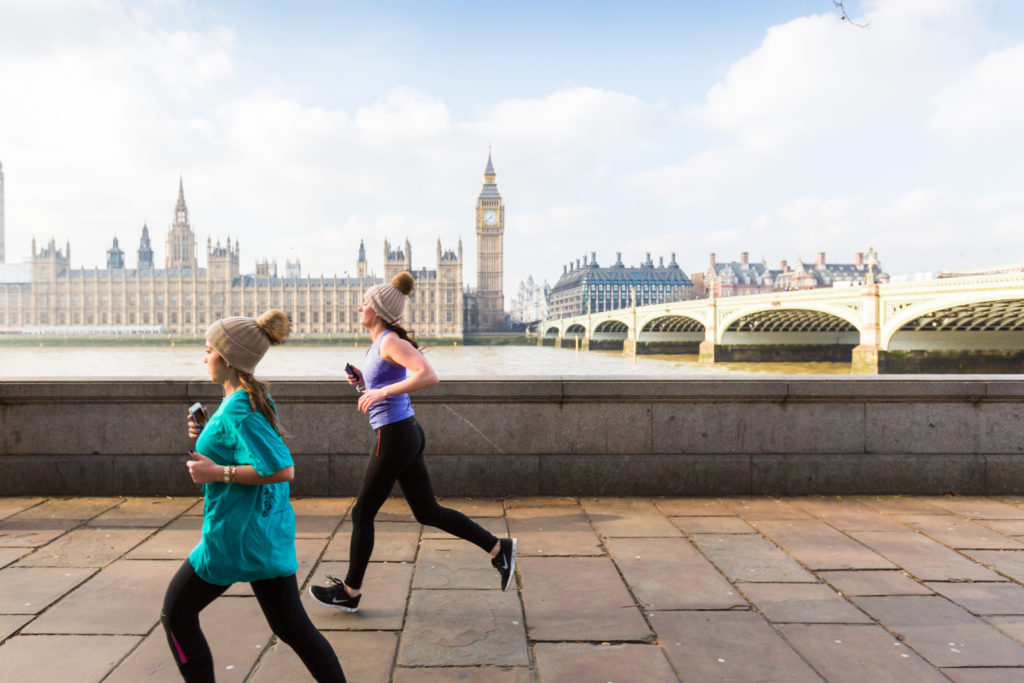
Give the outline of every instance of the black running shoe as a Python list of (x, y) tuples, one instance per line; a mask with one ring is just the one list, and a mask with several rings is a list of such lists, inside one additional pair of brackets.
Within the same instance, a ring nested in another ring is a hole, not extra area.
[(344, 610), (351, 613), (357, 612), (361, 594), (351, 598), (346, 591), (343, 581), (328, 574), (327, 579), (333, 584), (327, 587), (315, 585), (311, 585), (309, 591), (314, 600), (326, 606)]
[(499, 572), (501, 579), (501, 590), (506, 590), (510, 584), (514, 575), (517, 543), (517, 538), (500, 539), (500, 549), (498, 555), (492, 559), (492, 564)]

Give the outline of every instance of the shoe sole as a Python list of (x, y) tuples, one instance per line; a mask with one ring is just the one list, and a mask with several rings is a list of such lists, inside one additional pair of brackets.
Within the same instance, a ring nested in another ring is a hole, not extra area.
[(325, 602), (319, 599), (312, 591), (313, 586), (310, 586), (309, 593), (313, 600), (319, 604), (331, 608), (345, 611), (351, 613), (355, 613), (358, 611), (358, 607), (347, 607), (342, 605), (329, 602)]
[(517, 538), (512, 538), (512, 548), (510, 560), (509, 576), (508, 580), (502, 588), (502, 591), (507, 590), (508, 586), (514, 582), (517, 550)]

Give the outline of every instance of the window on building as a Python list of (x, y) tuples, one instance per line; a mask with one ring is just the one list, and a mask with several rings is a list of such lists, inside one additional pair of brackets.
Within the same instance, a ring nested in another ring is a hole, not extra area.
[(185, 311), (184, 315), (185, 323), (189, 325), (192, 321), (191, 316), (191, 311)]
[(142, 305), (147, 306), (149, 306), (150, 302), (150, 297), (147, 293), (142, 296)]
[(200, 311), (199, 314), (199, 320), (200, 324), (202, 324), (206, 322), (206, 318), (205, 313), (204, 311)]
[(87, 324), (92, 325), (94, 322), (94, 316), (92, 313), (88, 313), (90, 314), (87, 314)]
[(449, 291), (446, 291), (445, 301), (448, 305), (454, 303), (454, 294), (451, 290), (447, 290)]
[(47, 295), (45, 294), (39, 294), (38, 297), (38, 305), (41, 306), (46, 306), (47, 304)]
[(136, 322), (136, 315), (134, 312), (130, 312), (129, 315), (129, 324), (134, 325)]
[(122, 316), (121, 312), (116, 312), (115, 315), (115, 323), (117, 324), (121, 324), (122, 322)]
[(301, 311), (299, 315), (299, 322), (301, 323), (305, 323), (306, 321), (306, 316), (305, 311)]
[(170, 314), (170, 320), (171, 324), (177, 324), (178, 320), (177, 313), (176, 311), (172, 311)]
[(119, 295), (114, 295), (113, 300), (114, 306), (118, 306), (117, 307), (121, 306), (121, 296)]
[(224, 299), (223, 294), (219, 293), (214, 296), (214, 304), (218, 306), (219, 306), (223, 305), (224, 301)]
[(157, 312), (156, 316), (157, 322), (158, 325), (162, 325), (164, 322), (164, 316), (162, 310), (161, 312)]
[(313, 311), (312, 314), (312, 322), (315, 323), (319, 323), (319, 312), (317, 311)]
[(64, 307), (67, 305), (67, 299), (66, 295), (60, 295), (59, 298), (59, 306)]
[(136, 302), (136, 298), (133, 294), (128, 296), (128, 302), (130, 306), (134, 306)]
[(312, 295), (312, 304), (314, 305), (318, 305), (319, 303), (319, 293), (317, 292), (313, 292)]
[(106, 311), (101, 314), (101, 324), (107, 325), (106, 324), (108, 323), (108, 319)]
[(201, 305), (205, 305), (206, 303), (206, 295), (204, 294), (199, 294), (198, 297), (198, 304)]
[(191, 294), (185, 294), (184, 297), (184, 304), (189, 307), (192, 303), (192, 298)]
[[(159, 293), (156, 297), (156, 304), (159, 306), (163, 306), (164, 302), (164, 295)], [(162, 323), (162, 319), (160, 322)]]
[(344, 323), (345, 321), (345, 312), (343, 311), (339, 311), (338, 320), (339, 323)]
[(78, 325), (79, 325), (81, 321), (81, 317), (79, 313), (75, 313), (73, 316), (73, 324)]
[(453, 311), (447, 309), (446, 314), (446, 321), (449, 323), (453, 322)]
[(326, 311), (325, 314), (325, 323), (330, 324), (332, 321), (332, 312), (330, 311)]

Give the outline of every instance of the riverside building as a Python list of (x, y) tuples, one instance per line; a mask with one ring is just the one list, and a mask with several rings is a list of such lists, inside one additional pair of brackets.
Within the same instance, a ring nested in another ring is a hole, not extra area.
[(617, 253), (617, 261), (610, 267), (599, 267), (596, 258), (596, 253), (592, 252), (589, 261), (586, 257), (564, 266), (562, 276), (551, 289), (549, 297), (549, 317), (561, 318), (629, 307), (683, 300), (693, 297), (691, 281), (679, 267), (672, 252), (669, 265), (665, 265), (663, 257), (659, 258), (659, 265), (655, 266), (648, 252), (644, 263), (637, 267), (625, 267), (621, 259), (621, 252)]
[(818, 252), (814, 262), (805, 262), (799, 259), (791, 267), (785, 259), (781, 261), (778, 269), (770, 269), (764, 261), (750, 262), (748, 252), (742, 252), (739, 261), (718, 262), (714, 253), (710, 254), (709, 265), (704, 275), (704, 296), (727, 297), (732, 296), (864, 284), (870, 279), (876, 282), (887, 282), (889, 277), (875, 260), (865, 261), (864, 252), (856, 252), (852, 263), (827, 263), (825, 252)]
[[(478, 287), (474, 292), (464, 288), (462, 243), (448, 250), (437, 240), (434, 269), (414, 268), (410, 242), (397, 249), (385, 240), (383, 252), (384, 277), (377, 277), (369, 270), (364, 244), (360, 243), (353, 277), (302, 277), (300, 261), (287, 261), (283, 275), (279, 275), (276, 261), (257, 259), (253, 273), (240, 272), (240, 241), (206, 239), (205, 266), (200, 266), (196, 236), (191, 224), (182, 181), (166, 239), (166, 258), (162, 268), (156, 266), (148, 226), (141, 228), (135, 268), (130, 268), (116, 236), (107, 254), (106, 268), (72, 267), (70, 243), (60, 246), (53, 240), (39, 248), (33, 238), (31, 259), (23, 264), (0, 264), (0, 331), (79, 334), (129, 334), (165, 332), (184, 335), (202, 335), (211, 322), (224, 316), (256, 316), (269, 308), (279, 308), (291, 315), (295, 333), (318, 335), (356, 335), (362, 332), (357, 311), (365, 288), (391, 278), (400, 270), (409, 270), (417, 281), (402, 320), (419, 337), (458, 337), (478, 331), (495, 329), (504, 323), (501, 283), (504, 210), (489, 153), (484, 185), (477, 206)], [(2, 180), (0, 174), (0, 251), (3, 255)]]

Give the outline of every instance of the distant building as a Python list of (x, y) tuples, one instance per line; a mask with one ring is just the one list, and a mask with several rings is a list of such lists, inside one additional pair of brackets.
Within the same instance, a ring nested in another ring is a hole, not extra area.
[[(243, 315), (255, 317), (269, 308), (280, 308), (291, 316), (295, 333), (328, 334), (355, 334), (361, 332), (357, 310), (367, 286), (383, 281), (367, 273), (364, 246), (360, 244), (357, 278), (302, 277), (298, 259), (286, 261), (285, 277), (277, 277), (277, 263), (258, 259), (255, 274), (241, 274), (239, 241), (206, 241), (206, 267), (199, 267), (196, 239), (189, 220), (181, 182), (172, 225), (168, 230), (166, 268), (154, 268), (148, 226), (142, 228), (137, 269), (128, 268), (116, 237), (107, 253), (106, 269), (71, 268), (70, 243), (61, 250), (53, 240), (39, 249), (33, 239), (31, 260), (24, 264), (0, 264), (0, 330), (11, 331), (54, 329), (66, 333), (134, 333), (140, 329), (201, 336), (211, 322), (222, 317)], [(391, 253), (385, 242), (385, 276), (389, 278), (400, 269), (409, 269), (416, 279), (416, 288), (402, 319), (419, 336), (462, 337), (462, 253), (444, 252), (437, 243), (437, 270), (413, 269), (408, 241), (404, 252)]]
[(713, 295), (717, 297), (723, 297), (771, 292), (774, 291), (774, 280), (771, 272), (763, 261), (751, 263), (747, 252), (742, 252), (740, 261), (718, 262), (714, 253), (710, 254), (709, 265), (704, 277), (705, 295)]
[(514, 323), (528, 323), (548, 318), (548, 300), (551, 288), (546, 281), (543, 285), (537, 285), (530, 275), (525, 281), (521, 281), (516, 296), (509, 302), (509, 312), (510, 320)]
[(764, 261), (750, 262), (748, 252), (742, 252), (739, 261), (718, 262), (714, 253), (710, 254), (709, 265), (703, 277), (703, 295), (721, 297), (840, 286), (853, 286), (867, 283), (869, 271), (873, 274), (874, 282), (886, 282), (890, 279), (877, 263), (866, 264), (862, 251), (855, 253), (853, 263), (827, 263), (825, 252), (819, 252), (814, 263), (799, 260), (791, 267), (785, 259), (781, 261), (778, 269), (770, 269)]
[(625, 267), (621, 259), (621, 252), (617, 254), (617, 261), (610, 267), (599, 267), (596, 258), (596, 253), (592, 252), (589, 262), (586, 257), (564, 266), (562, 276), (551, 289), (549, 297), (549, 318), (561, 318), (630, 307), (692, 298), (692, 284), (690, 280), (677, 264), (673, 252), (669, 264), (665, 266), (663, 257), (659, 259), (659, 265), (655, 267), (649, 252), (644, 263), (637, 267)]

